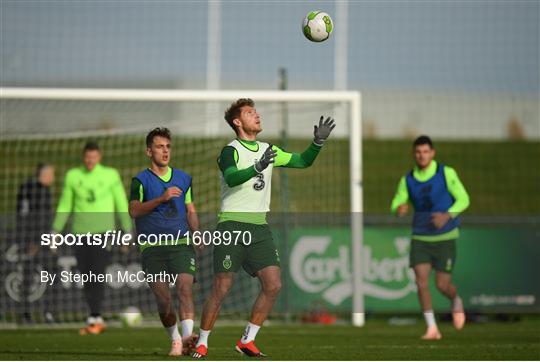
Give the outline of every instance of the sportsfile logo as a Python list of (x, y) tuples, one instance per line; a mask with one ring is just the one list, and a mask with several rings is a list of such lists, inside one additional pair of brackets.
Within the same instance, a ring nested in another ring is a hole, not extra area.
[[(350, 246), (336, 243), (330, 236), (305, 236), (299, 238), (292, 250), (290, 262), (292, 279), (301, 290), (308, 293), (320, 294), (324, 300), (333, 305), (339, 305), (346, 299), (352, 296), (352, 268), (350, 258)], [(394, 257), (385, 256), (379, 259), (374, 256), (372, 248), (365, 244), (363, 250), (362, 269), (364, 280), (364, 295), (386, 300), (397, 300), (405, 297), (410, 293), (416, 291), (413, 272), (408, 266), (408, 253), (410, 241), (408, 238), (395, 238), (393, 252), (398, 254)]]

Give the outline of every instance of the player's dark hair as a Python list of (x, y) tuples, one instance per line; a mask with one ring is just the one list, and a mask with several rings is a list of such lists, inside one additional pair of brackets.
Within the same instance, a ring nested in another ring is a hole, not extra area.
[(229, 108), (225, 112), (224, 117), (226, 121), (233, 130), (237, 133), (237, 129), (233, 122), (233, 120), (239, 117), (241, 112), (241, 107), (247, 106), (254, 107), (254, 101), (249, 98), (240, 98), (231, 104)]
[(46, 168), (51, 166), (51, 164), (44, 162), (39, 162), (36, 167), (35, 172), (36, 177), (39, 177), (42, 171)]
[(86, 143), (83, 149), (83, 153), (85, 153), (88, 151), (100, 151), (100, 148), (97, 142), (93, 141), (90, 141)]
[(422, 136), (417, 137), (415, 141), (413, 143), (413, 149), (418, 146), (421, 145), (425, 145), (425, 144), (429, 145), (432, 150), (434, 148), (433, 143), (430, 137), (425, 135), (420, 135)]
[(169, 129), (165, 127), (156, 127), (147, 134), (146, 139), (146, 145), (149, 149), (152, 145), (154, 137), (158, 136), (161, 137), (168, 139), (170, 142), (171, 138), (171, 133)]

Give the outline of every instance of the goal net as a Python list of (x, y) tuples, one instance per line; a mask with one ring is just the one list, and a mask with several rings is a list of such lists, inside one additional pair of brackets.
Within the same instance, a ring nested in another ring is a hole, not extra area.
[[(337, 127), (312, 167), (305, 170), (277, 168), (273, 174), (271, 212), (268, 219), (280, 252), (283, 271), (283, 290), (274, 309), (275, 315), (298, 315), (320, 307), (343, 313), (353, 312), (354, 324), (363, 324), (363, 306), (360, 266), (362, 193), (361, 184), (361, 160), (360, 95), (356, 92), (250, 91), (196, 91), (47, 89), (29, 89), (3, 88), (1, 92), (1, 142), (2, 155), (0, 205), (2, 216), (0, 227), (0, 248), (2, 260), (0, 264), (0, 318), (5, 322), (14, 322), (24, 313), (30, 313), (37, 322), (43, 320), (44, 313), (51, 312), (58, 321), (76, 321), (86, 317), (87, 309), (80, 283), (56, 282), (52, 286), (40, 281), (40, 270), (77, 272), (77, 264), (72, 248), (64, 247), (53, 253), (36, 240), (22, 240), (17, 225), (17, 196), (21, 184), (35, 176), (36, 165), (43, 162), (54, 166), (56, 178), (51, 187), (53, 211), (58, 203), (66, 170), (81, 165), (81, 151), (87, 141), (97, 141), (103, 153), (102, 164), (118, 169), (128, 195), (131, 178), (149, 165), (145, 152), (145, 135), (154, 127), (168, 127), (173, 133), (171, 166), (184, 170), (193, 177), (193, 195), (203, 230), (214, 230), (220, 205), (219, 172), (216, 161), (222, 148), (235, 136), (223, 118), (223, 112), (235, 99), (248, 97), (253, 99), (261, 116), (263, 130), (258, 139), (277, 145), (290, 152), (301, 152), (308, 147), (313, 136), (313, 126), (322, 115), (335, 117)], [(340, 277), (347, 286), (344, 298), (350, 298), (346, 311), (324, 301), (302, 299), (295, 285), (305, 280), (317, 286), (318, 273), (338, 272), (344, 268), (300, 264), (298, 239), (313, 237), (313, 245), (321, 245), (316, 236), (326, 228), (345, 228), (349, 231), (341, 242), (348, 243), (352, 252), (345, 256), (348, 269)], [(107, 282), (103, 308), (105, 316), (110, 318), (128, 306), (134, 306), (146, 313), (155, 313), (154, 297), (145, 283), (116, 281)], [(236, 276), (235, 284), (222, 308), (222, 315), (246, 317), (259, 290), (258, 282), (241, 271)], [(210, 246), (199, 255), (199, 266), (194, 293), (197, 315), (210, 290), (213, 274)], [(141, 269), (139, 250), (135, 247), (126, 252), (116, 248), (111, 249), (112, 258), (107, 271), (113, 273), (124, 270), (133, 272)], [(69, 232), (69, 224), (63, 232)]]

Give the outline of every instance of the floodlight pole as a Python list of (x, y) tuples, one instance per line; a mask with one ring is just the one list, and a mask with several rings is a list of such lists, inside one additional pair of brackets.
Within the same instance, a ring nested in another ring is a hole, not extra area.
[[(350, 117), (351, 121), (350, 133), (350, 169), (351, 215), (350, 219), (351, 227), (352, 297), (352, 325), (362, 327), (365, 323), (365, 312), (363, 288), (362, 257), (363, 243), (363, 219), (362, 150), (361, 107), (360, 96), (353, 101)], [(333, 38), (334, 44), (334, 89), (343, 91), (347, 90), (348, 70), (348, 0), (335, 1), (335, 13), (334, 24), (337, 24)], [(336, 119), (344, 118), (337, 106), (334, 111)]]
[[(221, 0), (208, 0), (208, 12), (207, 27), (208, 31), (207, 40), (207, 61), (206, 84), (206, 88), (209, 90), (218, 90), (220, 87), (221, 61)], [(209, 135), (216, 134), (217, 130), (215, 126), (215, 121), (214, 117), (217, 117), (219, 104), (215, 103), (209, 103), (206, 108), (207, 119), (206, 122), (206, 134)]]
[(335, 43), (334, 53), (335, 51), (334, 60), (334, 89), (339, 90), (347, 90), (348, 62), (347, 60), (348, 56), (348, 0), (335, 1), (335, 11), (334, 24), (336, 24), (334, 31), (334, 35), (331, 40)]

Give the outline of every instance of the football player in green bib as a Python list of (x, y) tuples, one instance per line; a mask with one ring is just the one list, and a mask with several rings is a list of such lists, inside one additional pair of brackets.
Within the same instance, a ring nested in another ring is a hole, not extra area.
[[(169, 356), (188, 355), (196, 337), (192, 336), (194, 313), (192, 291), (196, 270), (196, 257), (193, 245), (189, 245), (187, 238), (188, 232), (199, 231), (199, 223), (192, 193), (192, 177), (183, 171), (169, 166), (171, 151), (171, 134), (167, 128), (155, 128), (146, 136), (146, 153), (151, 162), (150, 167), (143, 170), (132, 179), (129, 212), (135, 220), (138, 241), (140, 246), (143, 269), (147, 276), (158, 276), (163, 274), (173, 276), (179, 305), (179, 315), (181, 322), (182, 336), (179, 334), (176, 315), (169, 288), (170, 280), (158, 277), (148, 283), (155, 296), (161, 321), (171, 339), (172, 345)], [(157, 235), (165, 235), (180, 236), (174, 240), (164, 240), (159, 243), (150, 243), (151, 238)]]
[(201, 319), (200, 334), (193, 357), (198, 358), (206, 357), (208, 350), (208, 337), (216, 319), (222, 302), (233, 284), (233, 276), (241, 267), (250, 275), (259, 279), (261, 286), (261, 290), (253, 306), (250, 319), (240, 340), (237, 341), (235, 348), (239, 353), (253, 357), (265, 356), (254, 344), (255, 337), (272, 308), (281, 287), (281, 281), (279, 255), (266, 220), (266, 213), (270, 210), (271, 182), (273, 167), (306, 168), (311, 166), (334, 127), (334, 119), (321, 117), (314, 131), (314, 140), (303, 153), (289, 153), (274, 145), (257, 141), (257, 135), (262, 131), (260, 114), (256, 111), (253, 99), (238, 99), (225, 111), (225, 119), (238, 136), (222, 149), (218, 162), (221, 173), (221, 209), (218, 219), (217, 230), (223, 233), (241, 232), (250, 234), (251, 243), (247, 246), (243, 243), (226, 245), (220, 244), (214, 246), (214, 277), (212, 291), (204, 306)]

